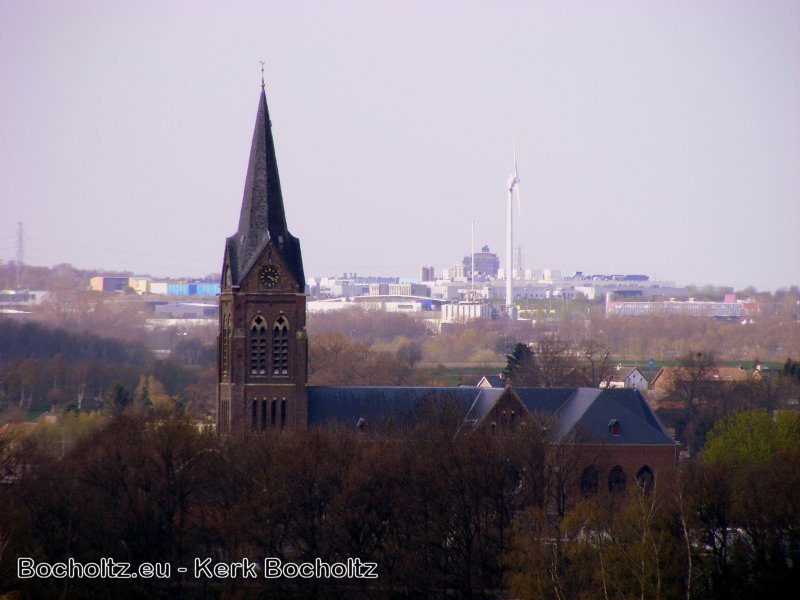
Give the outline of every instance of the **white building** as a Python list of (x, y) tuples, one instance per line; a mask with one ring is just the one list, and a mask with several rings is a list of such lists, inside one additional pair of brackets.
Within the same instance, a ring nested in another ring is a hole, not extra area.
[(524, 277), (526, 281), (539, 281), (543, 280), (543, 271), (540, 269), (525, 269), (524, 273)]
[[(612, 388), (632, 388), (642, 392), (647, 390), (649, 386), (648, 381), (637, 367), (622, 367), (620, 364), (617, 368), (613, 376), (609, 381), (607, 387)], [(603, 382), (600, 387), (606, 387)]]
[(478, 302), (461, 302), (463, 303), (445, 304), (442, 306), (441, 319), (441, 323), (463, 323), (476, 320), (492, 319), (492, 310), (490, 304)]
[(562, 277), (561, 270), (557, 269), (543, 269), (543, 279), (546, 281), (560, 281)]

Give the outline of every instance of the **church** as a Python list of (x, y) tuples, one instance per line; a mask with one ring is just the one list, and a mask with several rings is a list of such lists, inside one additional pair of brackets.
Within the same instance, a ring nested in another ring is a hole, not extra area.
[(490, 431), (513, 431), (544, 415), (552, 424), (552, 441), (579, 448), (584, 464), (580, 484), (591, 490), (607, 480), (609, 490), (625, 486), (625, 480), (652, 483), (659, 472), (672, 472), (677, 462), (677, 446), (636, 389), (435, 387), (336, 387), (307, 385), (308, 347), (305, 284), (300, 241), (288, 231), (265, 89), (262, 83), (237, 232), (226, 240), (221, 281), (219, 329), (217, 431), (225, 435), (273, 435), (285, 430), (298, 430), (322, 426), (337, 426), (367, 433), (411, 418), (426, 405), (446, 405), (456, 416), (454, 436), (484, 427)]

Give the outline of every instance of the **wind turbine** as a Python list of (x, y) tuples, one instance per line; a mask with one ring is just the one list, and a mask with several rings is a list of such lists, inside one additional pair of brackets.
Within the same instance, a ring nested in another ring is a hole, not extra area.
[(507, 223), (506, 258), (506, 313), (508, 318), (514, 318), (513, 281), (513, 212), (512, 208), (513, 200), (513, 196), (516, 195), (519, 215), (521, 215), (521, 207), (519, 186), (520, 180), (518, 175), (515, 144), (514, 138), (512, 135), (512, 142), (514, 161), (514, 172), (509, 177), (507, 182), (508, 188)]

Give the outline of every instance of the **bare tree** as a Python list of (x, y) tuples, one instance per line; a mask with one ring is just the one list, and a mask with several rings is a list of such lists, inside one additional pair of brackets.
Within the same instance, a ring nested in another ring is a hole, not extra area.
[(680, 358), (678, 370), (676, 374), (675, 389), (681, 396), (690, 414), (694, 412), (694, 407), (698, 402), (707, 381), (717, 373), (717, 360), (714, 352), (709, 350), (699, 351), (690, 350)]
[(609, 382), (613, 376), (613, 370), (610, 359), (610, 351), (608, 347), (599, 341), (593, 340), (586, 340), (580, 344), (581, 357), (585, 360), (584, 371), (587, 378), (591, 383), (592, 387), (600, 387), (603, 383), (607, 387)]
[(569, 371), (574, 367), (574, 363), (569, 343), (560, 340), (556, 334), (543, 335), (536, 343), (534, 351), (537, 357), (537, 364), (541, 387), (556, 387), (564, 384)]

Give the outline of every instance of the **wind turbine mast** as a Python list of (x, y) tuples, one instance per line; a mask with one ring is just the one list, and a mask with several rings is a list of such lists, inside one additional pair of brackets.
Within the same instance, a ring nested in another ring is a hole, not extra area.
[(474, 277), (475, 271), (474, 232), (474, 219), (471, 224), (471, 268), (470, 273), (471, 277), (470, 292), (470, 300), (474, 300)]
[(508, 178), (507, 230), (506, 251), (506, 302), (505, 306), (507, 318), (515, 318), (515, 311), (513, 293), (513, 198), (516, 191), (516, 198), (518, 207), (518, 211), (521, 215), (521, 206), (519, 188), (519, 184), (520, 180), (518, 175), (515, 144), (514, 138), (512, 135), (512, 142), (514, 162), (514, 172)]

